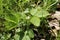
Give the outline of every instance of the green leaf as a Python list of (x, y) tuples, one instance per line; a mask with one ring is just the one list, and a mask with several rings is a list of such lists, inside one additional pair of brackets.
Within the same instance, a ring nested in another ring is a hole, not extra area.
[(18, 26), (19, 22), (21, 18), (20, 19), (20, 14), (18, 13), (16, 13), (12, 12), (14, 13), (9, 13), (5, 15), (5, 21), (6, 19), (5, 24), (5, 28), (8, 30), (10, 30)]
[(34, 34), (33, 30), (29, 29), (31, 30), (28, 30), (28, 34), (30, 38), (34, 38)]
[(20, 19), (20, 14), (16, 13), (9, 13), (5, 15), (5, 18), (6, 20), (14, 23), (18, 23)]
[(5, 21), (5, 28), (6, 30), (10, 30), (18, 26), (16, 25), (18, 24), (12, 23), (14, 22)]
[[(36, 7), (38, 8), (32, 8), (30, 12), (32, 14), (30, 15), (35, 15), (36, 14), (39, 9), (40, 11), (40, 7)], [(37, 11), (37, 9), (38, 9), (38, 10)]]
[(15, 34), (14, 37), (15, 40), (21, 40), (19, 38), (21, 37), (17, 34)]
[(40, 24), (40, 19), (39, 18), (34, 16), (34, 17), (31, 18), (30, 22), (36, 26), (39, 26)]
[(40, 17), (45, 17), (49, 15), (49, 13), (47, 11), (43, 10), (40, 11), (35, 14), (35, 16)]
[(27, 35), (25, 35), (22, 40), (30, 40), (30, 37)]
[(33, 9), (29, 12), (31, 12), (31, 15), (39, 17), (45, 17), (49, 15), (48, 11), (45, 11), (47, 10), (40, 8), (42, 7), (38, 7), (34, 9)]

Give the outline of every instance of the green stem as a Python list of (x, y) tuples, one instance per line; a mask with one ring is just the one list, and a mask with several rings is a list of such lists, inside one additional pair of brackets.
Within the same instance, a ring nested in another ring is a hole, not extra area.
[(57, 2), (55, 2), (46, 8), (47, 11), (51, 6), (52, 6), (58, 2), (58, 0), (55, 1)]

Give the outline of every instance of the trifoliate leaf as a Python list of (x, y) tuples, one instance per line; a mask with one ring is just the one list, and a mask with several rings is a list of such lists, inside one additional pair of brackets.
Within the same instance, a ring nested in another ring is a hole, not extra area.
[(45, 11), (47, 10), (40, 8), (42, 7), (38, 7), (34, 9), (33, 9), (30, 11), (31, 15), (39, 17), (45, 17), (49, 15), (48, 11)]

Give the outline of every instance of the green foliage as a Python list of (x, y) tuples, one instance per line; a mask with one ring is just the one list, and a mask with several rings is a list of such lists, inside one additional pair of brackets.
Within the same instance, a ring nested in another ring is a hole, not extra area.
[(49, 15), (48, 11), (45, 11), (47, 10), (40, 8), (42, 7), (37, 7), (31, 10), (31, 15), (36, 16), (41, 18), (42, 17), (47, 17), (45, 16)]
[(22, 40), (30, 40), (29, 36), (27, 35), (25, 35)]
[(36, 26), (39, 26), (40, 24), (40, 18), (34, 16), (34, 17), (31, 18), (30, 22)]
[(31, 30), (28, 30), (28, 34), (30, 38), (34, 38), (34, 34), (33, 30), (29, 29)]
[[(46, 18), (49, 15), (49, 9), (55, 4), (58, 2), (57, 0), (0, 0), (0, 18), (2, 18), (4, 21), (1, 20), (3, 23), (0, 22), (0, 25), (2, 25), (3, 24), (5, 26), (3, 28), (4, 31), (2, 31), (2, 33), (0, 35), (1, 37), (0, 40), (31, 40), (31, 39), (34, 40), (34, 39), (31, 38), (34, 38), (34, 33), (33, 30), (34, 30), (34, 28), (40, 27), (41, 25), (40, 24), (42, 19), (41, 18)], [(32, 24), (34, 25), (34, 28), (31, 28), (31, 26), (30, 26)], [(41, 4), (39, 4), (41, 2)], [(36, 26), (38, 26), (36, 27)], [(1, 26), (2, 27), (2, 26)], [(1, 35), (2, 35), (2, 36)], [(12, 36), (13, 35), (13, 36)]]
[(17, 34), (14, 35), (14, 40), (20, 40), (20, 36)]
[(18, 26), (20, 19), (20, 14), (18, 13), (13, 13), (15, 14), (11, 13), (10, 14), (6, 14), (5, 17), (6, 22), (5, 20), (5, 27), (6, 25), (5, 29), (6, 27), (9, 31), (11, 28), (17, 27), (15, 26)]

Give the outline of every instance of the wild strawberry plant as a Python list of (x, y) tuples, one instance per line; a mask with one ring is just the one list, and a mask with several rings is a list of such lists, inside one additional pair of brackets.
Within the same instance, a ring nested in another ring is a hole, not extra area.
[[(36, 29), (41, 26), (40, 24), (42, 20), (44, 20), (44, 18), (46, 18), (49, 15), (49, 11), (53, 5), (54, 6), (58, 2), (58, 0), (0, 0), (0, 18), (3, 19), (3, 21), (1, 20), (2, 22), (1, 23), (3, 22), (4, 27), (1, 29), (0, 30), (2, 30), (3, 29), (2, 34), (0, 34), (0, 36), (1, 37), (0, 40), (34, 40), (34, 32), (33, 31), (34, 29)], [(0, 24), (1, 25), (1, 24)], [(32, 25), (32, 26), (31, 26)], [(1, 26), (2, 27), (2, 26)], [(43, 27), (43, 26), (42, 27)]]

